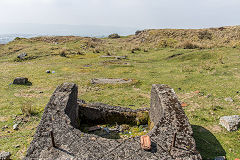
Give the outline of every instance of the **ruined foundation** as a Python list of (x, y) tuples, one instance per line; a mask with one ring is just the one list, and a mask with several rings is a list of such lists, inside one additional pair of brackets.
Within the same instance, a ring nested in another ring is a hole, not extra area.
[[(199, 153), (196, 149), (195, 141), (192, 136), (193, 132), (188, 120), (178, 100), (176, 95), (172, 89), (165, 85), (153, 85), (151, 93), (151, 105), (150, 109), (143, 109), (133, 110), (128, 108), (116, 107), (99, 103), (87, 104), (81, 100), (77, 100), (77, 85), (70, 83), (64, 83), (56, 89), (46, 107), (39, 125), (32, 141), (28, 149), (25, 159), (84, 159), (95, 160), (130, 159), (135, 160), (144, 159), (163, 160), (167, 159), (190, 160), (201, 160), (201, 157)], [(143, 150), (140, 145), (140, 137), (137, 137), (125, 139), (108, 139), (92, 134), (85, 133), (80, 130), (79, 129), (82, 123), (131, 123), (137, 125), (146, 123), (146, 113), (148, 113), (153, 127), (147, 134), (150, 136), (152, 145), (150, 151)], [(50, 136), (52, 130), (53, 140)], [(52, 140), (54, 141), (55, 147), (52, 144)]]

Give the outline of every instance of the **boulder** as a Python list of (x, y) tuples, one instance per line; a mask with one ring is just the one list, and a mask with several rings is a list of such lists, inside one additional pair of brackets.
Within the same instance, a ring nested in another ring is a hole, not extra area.
[(25, 85), (28, 84), (29, 80), (28, 82), (28, 78), (22, 77), (18, 77), (14, 79), (13, 84), (21, 85)]
[(120, 36), (118, 34), (114, 33), (115, 34), (111, 34), (107, 37), (113, 39), (120, 38)]
[(21, 59), (21, 60), (25, 59), (25, 58), (27, 55), (27, 53), (22, 53), (18, 55), (17, 58)]
[(234, 115), (230, 116), (224, 116), (220, 118), (220, 125), (221, 125), (229, 131), (236, 131), (240, 126), (240, 116), (238, 115)]
[(9, 160), (11, 155), (11, 154), (12, 153), (8, 152), (2, 151), (4, 152), (0, 152), (0, 160)]

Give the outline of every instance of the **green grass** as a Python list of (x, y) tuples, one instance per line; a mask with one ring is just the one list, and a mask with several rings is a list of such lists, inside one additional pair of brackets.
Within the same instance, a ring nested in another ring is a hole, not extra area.
[[(91, 49), (82, 50), (80, 46), (86, 43), (81, 41), (76, 41), (61, 43), (57, 45), (40, 41), (30, 42), (26, 40), (12, 42), (0, 48), (0, 66), (1, 70), (0, 75), (1, 79), (0, 84), (0, 129), (7, 124), (8, 128), (0, 131), (0, 150), (11, 151), (13, 159), (19, 159), (23, 157), (39, 122), (44, 108), (53, 92), (57, 86), (64, 82), (73, 82), (79, 85), (79, 98), (89, 102), (99, 102), (133, 108), (134, 109), (150, 106), (150, 92), (152, 84), (167, 84), (175, 90), (181, 101), (189, 104), (184, 109), (193, 127), (195, 137), (198, 149), (205, 159), (223, 155), (226, 153), (228, 159), (240, 158), (240, 130), (233, 132), (228, 132), (219, 125), (219, 117), (226, 115), (240, 115), (240, 95), (236, 92), (240, 90), (240, 63), (239, 59), (240, 51), (238, 48), (221, 48), (205, 49), (201, 50), (197, 49), (188, 50), (167, 48), (151, 49), (147, 52), (141, 51), (137, 51), (133, 53), (126, 49), (118, 50), (114, 50), (114, 55), (127, 55), (129, 59), (108, 63), (109, 59), (100, 58), (100, 55), (106, 55), (105, 50), (98, 53), (93, 53)], [(134, 79), (134, 83), (127, 85), (94, 85), (89, 82), (93, 78), (119, 78)], [(15, 78), (20, 76), (29, 78), (33, 86), (25, 86), (9, 85)], [(33, 115), (30, 117), (23, 116), (21, 109), (29, 101), (35, 110)], [(15, 61), (17, 54), (25, 52), (30, 56), (37, 56), (37, 58), (20, 62)], [(26, 121), (21, 123), (18, 131), (12, 130), (16, 114), (18, 118), (22, 118)], [(59, 51), (64, 47), (68, 48), (67, 58), (59, 56)], [(71, 54), (71, 51), (76, 51), (78, 50), (84, 52), (84, 55)], [(120, 47), (116, 40), (109, 40), (116, 48)], [(232, 97), (234, 101), (233, 103), (223, 101), (227, 97)], [(53, 70), (57, 73), (51, 74), (45, 73), (46, 70)], [(172, 58), (167, 58), (178, 53), (183, 53)], [(111, 50), (111, 46), (107, 45), (106, 50)], [(198, 94), (193, 92), (197, 90), (201, 92)], [(16, 144), (21, 146), (15, 149)], [(19, 51), (14, 51), (18, 49), (22, 49)], [(86, 68), (85, 65), (91, 65)]]

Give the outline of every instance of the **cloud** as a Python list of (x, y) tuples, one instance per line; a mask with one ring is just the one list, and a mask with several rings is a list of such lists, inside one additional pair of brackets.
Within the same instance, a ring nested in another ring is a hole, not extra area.
[(182, 28), (193, 28), (209, 26), (232, 25), (239, 23), (240, 19), (238, 16), (240, 12), (239, 8), (240, 4), (239, 0), (192, 0), (42, 0), (38, 1), (34, 0), (0, 0), (0, 18), (2, 23), (34, 23), (57, 24), (81, 24), (123, 26), (127, 26), (147, 28), (165, 28), (169, 27)]

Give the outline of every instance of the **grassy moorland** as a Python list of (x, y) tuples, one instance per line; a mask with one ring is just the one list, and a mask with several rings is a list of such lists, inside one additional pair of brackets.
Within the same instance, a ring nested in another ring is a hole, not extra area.
[[(11, 151), (13, 159), (19, 159), (23, 157), (39, 122), (45, 106), (56, 87), (64, 82), (73, 82), (79, 85), (79, 98), (89, 102), (99, 102), (133, 108), (149, 107), (151, 84), (166, 84), (173, 88), (181, 101), (187, 104), (184, 109), (193, 127), (195, 140), (199, 151), (204, 159), (212, 159), (217, 156), (225, 155), (229, 159), (240, 158), (240, 130), (233, 132), (228, 132), (219, 125), (219, 117), (227, 115), (240, 115), (240, 27), (223, 27), (214, 29), (198, 30), (149, 30), (133, 35), (116, 39), (103, 38), (103, 39), (76, 37), (41, 37), (29, 39), (17, 39), (0, 47), (0, 78), (0, 150)], [(134, 79), (133, 84), (123, 85), (94, 85), (89, 82), (93, 78), (117, 78)], [(20, 86), (11, 84), (15, 77), (28, 77), (31, 82), (32, 86)], [(99, 57), (103, 55), (127, 55), (127, 59), (119, 60)], [(28, 54), (26, 60), (18, 61), (17, 55), (24, 52)], [(21, 122), (17, 131), (12, 129), (13, 123)], [(229, 102), (225, 101), (225, 97), (230, 97), (235, 101)], [(46, 70), (56, 71), (50, 74), (45, 73)], [(9, 128), (2, 129), (5, 125)]]

